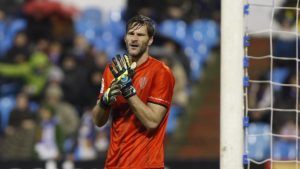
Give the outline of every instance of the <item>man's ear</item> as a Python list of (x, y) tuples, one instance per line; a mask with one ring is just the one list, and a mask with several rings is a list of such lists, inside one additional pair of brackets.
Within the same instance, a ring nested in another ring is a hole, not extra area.
[(148, 46), (151, 46), (153, 42), (153, 36), (149, 39)]

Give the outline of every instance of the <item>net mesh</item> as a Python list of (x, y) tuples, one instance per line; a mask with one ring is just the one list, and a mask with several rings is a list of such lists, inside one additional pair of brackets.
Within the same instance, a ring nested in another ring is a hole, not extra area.
[(244, 103), (245, 107), (244, 116), (245, 137), (244, 152), (244, 164), (250, 169), (257, 165), (261, 165), (266, 166), (271, 169), (276, 168), (295, 168), (300, 169), (299, 162), (300, 155), (299, 148), (299, 73), (298, 41), (299, 31), (298, 25), (299, 13), (299, 0), (287, 0), (289, 1), (269, 0), (262, 1), (254, 0), (246, 0), (244, 10), (245, 17), (244, 58)]

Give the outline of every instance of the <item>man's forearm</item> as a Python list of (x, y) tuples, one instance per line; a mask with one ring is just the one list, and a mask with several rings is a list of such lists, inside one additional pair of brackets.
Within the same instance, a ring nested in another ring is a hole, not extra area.
[(108, 120), (109, 116), (109, 112), (107, 111), (103, 108), (99, 106), (99, 100), (98, 100), (96, 105), (94, 107), (92, 111), (93, 120), (95, 124), (99, 127), (103, 126)]
[(146, 104), (136, 95), (131, 97), (128, 100), (128, 102), (132, 110), (138, 118), (147, 129), (153, 129), (157, 128), (165, 114), (167, 110), (166, 108), (160, 105), (155, 104), (151, 103)]

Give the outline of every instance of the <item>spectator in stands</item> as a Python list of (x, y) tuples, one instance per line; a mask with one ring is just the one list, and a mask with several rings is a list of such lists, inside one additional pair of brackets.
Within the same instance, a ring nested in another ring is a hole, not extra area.
[(6, 13), (11, 16), (14, 16), (19, 14), (19, 12), (21, 9), (24, 1), (14, 0), (1, 0), (0, 3), (0, 10), (4, 11)]
[(16, 100), (16, 106), (10, 114), (8, 126), (6, 127), (4, 137), (0, 141), (1, 148), (0, 149), (0, 159), (21, 160), (33, 159), (33, 150), (32, 148), (34, 144), (35, 138), (35, 134), (36, 120), (34, 112), (31, 111), (29, 105), (29, 100), (28, 96), (24, 93), (18, 93)]
[(106, 53), (104, 52), (96, 52), (94, 59), (94, 60), (93, 64), (94, 63), (93, 67), (95, 67), (95, 68), (100, 70), (104, 70), (105, 66), (108, 62), (108, 57)]
[(106, 125), (100, 128), (97, 128), (95, 144), (96, 149), (98, 153), (98, 155), (99, 157), (104, 156), (104, 155), (108, 148), (109, 144), (109, 124), (106, 124)]
[[(285, 34), (278, 34), (273, 41), (273, 55), (277, 57), (288, 57), (295, 58), (296, 56), (296, 37), (294, 36), (289, 35)], [(296, 11), (292, 10), (277, 10), (275, 14), (275, 23), (277, 23), (278, 27), (277, 29), (281, 30), (279, 31), (297, 32), (296, 27)], [(292, 69), (290, 70), (295, 69), (295, 65), (291, 64), (291, 62), (281, 62), (281, 64), (277, 66), (282, 66)], [(296, 2), (292, 1), (287, 1), (283, 4), (281, 5), (288, 6), (297, 6)]]
[(126, 13), (125, 20), (127, 20), (137, 14), (148, 16), (158, 22), (161, 22), (163, 18), (162, 17), (164, 12), (166, 8), (166, 3), (165, 1), (161, 1), (143, 0), (128, 0), (127, 3), (127, 8)]
[(36, 152), (39, 159), (44, 160), (55, 160), (60, 159), (63, 151), (64, 135), (64, 134), (60, 124), (59, 123), (55, 115), (54, 111), (51, 107), (43, 105), (39, 110), (39, 113), (40, 123), (38, 126), (37, 141), (34, 148)]
[(34, 45), (35, 49), (33, 50), (47, 54), (49, 50), (50, 45), (50, 41), (48, 39), (44, 38), (41, 38), (37, 40), (35, 44), (34, 42)]
[(14, 42), (12, 47), (8, 50), (4, 59), (5, 62), (15, 64), (20, 64), (28, 61), (29, 60), (30, 52), (27, 35), (23, 32), (18, 32), (15, 37)]
[(90, 47), (88, 42), (86, 38), (85, 37), (78, 34), (79, 35), (75, 35), (73, 42), (73, 48), (72, 52), (74, 57), (75, 55), (76, 59), (77, 59), (81, 61), (85, 59), (88, 52), (89, 48)]
[(192, 7), (192, 0), (165, 0), (166, 4), (167, 4), (167, 8), (164, 11), (167, 13), (164, 13), (164, 19), (168, 18), (169, 19), (177, 19), (187, 21), (189, 20), (189, 12), (191, 11)]
[(50, 67), (50, 64), (47, 56), (43, 53), (39, 52), (35, 52), (30, 56), (30, 60), (27, 62), (20, 64), (10, 64), (0, 63), (0, 75), (7, 77), (14, 78), (21, 78), (25, 81), (25, 85), (23, 89), (23, 90), (33, 98), (39, 98), (46, 84), (48, 75), (48, 71)]
[[(250, 86), (249, 95), (249, 107), (252, 108), (265, 108), (270, 106), (271, 104), (271, 94), (270, 85), (266, 84), (262, 84), (254, 83)], [(265, 122), (269, 124), (269, 111), (256, 111), (249, 114), (251, 122)], [(259, 78), (259, 80), (263, 80), (267, 79), (266, 74), (268, 74), (269, 73), (265, 72)]]
[(212, 19), (218, 22), (220, 22), (220, 11), (221, 1), (202, 0), (200, 1), (196, 0), (192, 0), (192, 8), (189, 13), (189, 19), (190, 21), (201, 18), (208, 19)]
[(54, 65), (49, 69), (48, 80), (48, 82), (46, 83), (51, 84), (51, 83), (54, 84), (52, 83), (56, 84), (61, 85), (61, 84), (63, 80), (65, 75), (64, 74), (63, 69), (62, 71), (61, 67)]
[[(280, 90), (274, 92), (273, 97), (274, 95), (273, 101), (274, 99), (274, 108), (283, 109), (295, 109), (296, 107), (297, 92), (297, 88), (295, 87), (281, 87)], [(296, 73), (292, 73), (282, 82), (285, 84), (297, 85)]]
[(2, 60), (7, 51), (9, 47), (9, 43), (8, 45), (6, 35), (7, 29), (8, 23), (7, 23), (8, 21), (6, 13), (2, 10), (0, 8), (0, 33), (1, 37), (0, 42), (1, 42), (0, 49), (0, 57)]
[(99, 93), (100, 89), (99, 90), (99, 85), (101, 82), (102, 75), (103, 69), (101, 69), (93, 68), (92, 70), (91, 68), (88, 74), (87, 85), (88, 89), (87, 87), (84, 94), (84, 98), (86, 99), (81, 100), (84, 102), (85, 108), (87, 108), (93, 106), (94, 102), (94, 100), (98, 98), (98, 94), (96, 93)]
[(84, 107), (83, 102), (83, 98), (85, 90), (84, 90), (86, 86), (87, 81), (82, 79), (87, 79), (87, 74), (85, 69), (78, 64), (79, 61), (75, 57), (73, 53), (69, 53), (64, 56), (62, 63), (62, 69), (64, 73), (64, 79), (61, 84), (64, 92), (64, 97), (66, 101), (74, 105), (75, 105), (79, 112), (82, 112), (82, 108)]
[(49, 48), (48, 55), (51, 62), (55, 65), (59, 65), (61, 60), (62, 54), (63, 52), (61, 43), (57, 42), (59, 41), (55, 41), (50, 43)]
[(93, 122), (91, 112), (91, 110), (88, 110), (84, 112), (81, 119), (80, 126), (78, 130), (78, 132), (76, 140), (76, 144), (74, 152), (74, 160), (92, 160), (97, 158), (97, 152), (95, 146), (96, 131), (96, 127)]
[(33, 43), (37, 42), (40, 39), (51, 39), (52, 37), (52, 24), (49, 17), (44, 16), (42, 13), (42, 11), (37, 10), (31, 15), (26, 15), (26, 19), (28, 24), (27, 26), (26, 33)]
[(63, 92), (61, 88), (58, 84), (52, 83), (47, 86), (45, 93), (44, 104), (45, 104), (52, 108), (54, 112), (54, 115), (58, 121), (64, 134), (66, 138), (70, 138), (72, 139), (76, 134), (79, 124), (79, 116), (77, 110), (70, 104), (64, 101), (63, 100)]
[(86, 90), (84, 93), (84, 95), (85, 99), (83, 99), (84, 103), (85, 106), (89, 107), (93, 106), (95, 98), (97, 100), (98, 95), (100, 88), (99, 90), (99, 85), (101, 81), (102, 75), (103, 72), (106, 64), (107, 64), (108, 60), (107, 56), (105, 52), (100, 52), (96, 51), (94, 55), (93, 62), (88, 65), (85, 65), (89, 67), (87, 67), (88, 73), (87, 78), (87, 85)]
[(184, 69), (186, 76), (189, 77), (191, 69), (190, 66), (190, 59), (186, 56), (182, 50), (181, 46), (173, 40), (169, 39), (170, 38), (165, 38), (164, 42), (162, 43), (162, 47), (170, 51), (168, 52), (173, 53), (172, 57), (174, 57), (174, 59), (181, 63)]

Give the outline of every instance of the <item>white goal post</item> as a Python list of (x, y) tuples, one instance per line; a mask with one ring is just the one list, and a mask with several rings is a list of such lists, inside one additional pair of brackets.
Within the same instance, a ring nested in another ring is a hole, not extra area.
[(244, 1), (240, 0), (222, 0), (221, 3), (221, 104), (220, 129), (221, 133), (220, 148), (220, 169), (243, 169), (243, 93), (243, 38), (244, 32), (243, 19), (244, 21), (243, 12)]

